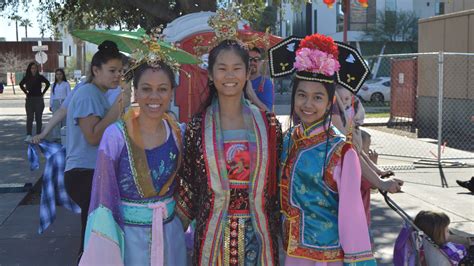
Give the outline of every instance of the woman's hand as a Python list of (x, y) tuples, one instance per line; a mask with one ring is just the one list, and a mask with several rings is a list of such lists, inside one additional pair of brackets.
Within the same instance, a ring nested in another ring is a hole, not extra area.
[(396, 193), (401, 191), (401, 186), (402, 186), (404, 182), (402, 180), (394, 178), (388, 178), (390, 179), (385, 179), (382, 181), (380, 189), (383, 191), (386, 191), (392, 193)]
[(121, 95), (120, 95), (122, 102), (122, 106), (123, 110), (122, 111), (131, 104), (131, 97), (132, 93), (131, 86), (131, 82), (127, 82), (124, 80), (122, 80), (120, 84), (120, 86), (122, 89)]
[[(374, 150), (369, 150), (368, 152), (368, 156), (369, 158), (372, 162), (377, 163), (378, 159), (378, 153)], [(379, 174), (381, 175), (380, 172)]]
[(39, 144), (38, 143), (47, 136), (44, 135), (44, 132), (39, 133), (41, 134), (36, 135), (33, 137), (32, 138), (31, 142), (35, 144)]

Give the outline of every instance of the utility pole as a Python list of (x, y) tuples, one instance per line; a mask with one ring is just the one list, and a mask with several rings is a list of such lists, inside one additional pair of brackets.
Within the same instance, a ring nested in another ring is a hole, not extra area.
[(16, 41), (18, 42), (19, 41), (18, 32), (18, 21), (19, 20), (15, 19), (16, 34)]
[(349, 25), (350, 11), (350, 0), (341, 0), (342, 6), (344, 9), (344, 15), (343, 34), (343, 41), (344, 43), (348, 43), (347, 37), (347, 33)]

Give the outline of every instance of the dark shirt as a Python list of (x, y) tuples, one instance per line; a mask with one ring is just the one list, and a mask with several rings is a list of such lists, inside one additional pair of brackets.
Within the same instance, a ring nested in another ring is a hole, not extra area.
[[(27, 80), (25, 79), (27, 78), (23, 78), (20, 83), (20, 87), (25, 94), (29, 97), (43, 97), (43, 96), (50, 86), (50, 82), (43, 76), (41, 75), (37, 75)], [(45, 88), (42, 92), (42, 83), (45, 83)]]

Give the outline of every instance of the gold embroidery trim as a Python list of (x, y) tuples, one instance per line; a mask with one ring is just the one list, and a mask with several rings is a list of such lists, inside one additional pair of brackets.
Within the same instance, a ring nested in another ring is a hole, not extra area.
[(224, 255), (224, 264), (222, 265), (229, 265), (230, 259), (230, 234), (231, 220), (230, 218), (227, 222), (227, 225), (225, 225), (224, 236), (224, 247), (223, 251)]
[(245, 225), (245, 220), (243, 219), (239, 219), (238, 232), (238, 247), (239, 261), (239, 265), (244, 265), (245, 259), (245, 234), (246, 230)]

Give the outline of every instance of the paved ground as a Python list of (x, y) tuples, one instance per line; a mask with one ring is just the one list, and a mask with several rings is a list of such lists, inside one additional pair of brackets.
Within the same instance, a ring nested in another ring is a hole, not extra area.
[[(42, 235), (37, 235), (39, 207), (35, 205), (19, 205), (26, 193), (0, 193), (0, 266), (7, 265), (73, 265), (79, 239), (79, 216), (73, 214), (62, 208), (58, 210), (56, 222)], [(443, 172), (449, 188), (442, 188), (440, 171), (436, 168), (415, 168), (412, 163), (414, 159), (389, 156), (380, 156), (380, 164), (390, 166), (407, 166), (395, 172), (397, 176), (405, 181), (404, 192), (390, 196), (413, 217), (418, 211), (428, 209), (446, 212), (451, 218), (453, 228), (466, 232), (474, 233), (474, 208), (472, 204), (473, 196), (455, 183), (455, 179), (467, 179), (474, 175), (473, 168), (446, 168)], [(26, 146), (23, 142), (25, 126), (25, 118), (21, 100), (12, 105), (11, 99), (21, 99), (21, 96), (6, 96), (0, 95), (0, 184), (37, 182), (40, 176), (41, 171), (30, 172), (26, 159)], [(373, 221), (372, 230), (375, 242), (376, 256), (380, 265), (391, 265), (393, 244), (403, 221), (397, 214), (387, 207), (380, 194), (373, 194), (372, 207), (372, 216)], [(376, 137), (374, 143), (378, 150), (385, 150), (390, 153), (390, 147), (413, 149), (422, 147), (426, 142), (418, 141), (408, 141), (402, 137), (397, 137), (383, 132), (370, 130), (372, 134), (381, 137)], [(277, 114), (287, 115), (288, 106), (276, 106)], [(386, 141), (377, 143), (377, 139), (390, 139), (391, 146), (385, 145)], [(449, 152), (458, 153), (472, 157), (472, 154), (454, 150)], [(464, 160), (465, 162), (473, 164), (474, 160)], [(45, 114), (46, 119), (50, 116)]]

